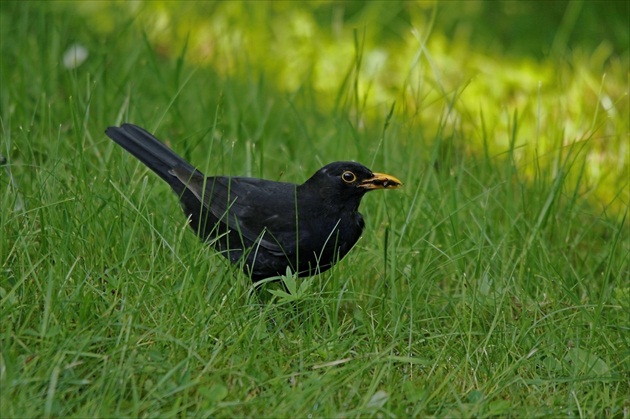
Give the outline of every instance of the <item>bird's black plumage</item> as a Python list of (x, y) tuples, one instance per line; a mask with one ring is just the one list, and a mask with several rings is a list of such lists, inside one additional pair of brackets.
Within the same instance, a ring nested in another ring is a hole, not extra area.
[(344, 161), (327, 164), (301, 185), (252, 178), (217, 176), (207, 177), (145, 130), (132, 124), (124, 124), (119, 127), (108, 127), (105, 134), (137, 158), (168, 183), (180, 199), (184, 212), (189, 218), (190, 225), (199, 236), (210, 243), (233, 263), (243, 262), (245, 271), (255, 281), (284, 274), (287, 267), (302, 276), (309, 276), (326, 270), (346, 255), (358, 240), (364, 228), (364, 221), (358, 210), (361, 199), (368, 190), (401, 187), (401, 182), (392, 176), (374, 173), (360, 163)]

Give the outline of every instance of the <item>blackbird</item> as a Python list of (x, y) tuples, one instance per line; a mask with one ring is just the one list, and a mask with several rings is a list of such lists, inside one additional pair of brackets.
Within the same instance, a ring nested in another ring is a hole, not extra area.
[(142, 162), (169, 184), (178, 197), (193, 230), (233, 263), (243, 263), (243, 270), (255, 281), (285, 274), (288, 267), (300, 276), (308, 276), (326, 271), (347, 254), (361, 236), (365, 221), (357, 209), (366, 192), (377, 189), (397, 189), (403, 184), (393, 176), (373, 172), (359, 163), (348, 161), (333, 162), (323, 167), (301, 185), (244, 177), (213, 176), (207, 177), (144, 129), (131, 124), (124, 124), (119, 127), (108, 127), (105, 134)]

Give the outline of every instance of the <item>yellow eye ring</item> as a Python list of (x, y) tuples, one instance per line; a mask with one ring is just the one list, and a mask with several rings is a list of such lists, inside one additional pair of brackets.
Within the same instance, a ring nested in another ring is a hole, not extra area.
[(353, 172), (349, 171), (344, 171), (341, 176), (342, 180), (347, 183), (353, 183), (357, 178), (355, 174)]

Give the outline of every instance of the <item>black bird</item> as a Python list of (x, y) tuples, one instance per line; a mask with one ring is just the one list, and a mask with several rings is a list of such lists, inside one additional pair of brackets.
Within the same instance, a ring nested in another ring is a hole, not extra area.
[(208, 242), (233, 263), (244, 262), (244, 271), (255, 281), (285, 274), (288, 267), (302, 277), (326, 271), (347, 254), (361, 236), (365, 222), (357, 209), (366, 192), (376, 189), (397, 189), (403, 184), (393, 176), (373, 172), (359, 163), (346, 161), (334, 162), (323, 167), (301, 185), (244, 177), (213, 176), (207, 177), (145, 130), (132, 124), (124, 124), (119, 127), (108, 127), (105, 134), (142, 162), (168, 183), (178, 196), (191, 227), (204, 240)]

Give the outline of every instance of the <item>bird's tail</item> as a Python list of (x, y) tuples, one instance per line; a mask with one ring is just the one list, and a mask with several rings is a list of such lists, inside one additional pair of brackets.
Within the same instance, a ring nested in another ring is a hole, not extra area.
[(177, 169), (181, 172), (189, 173), (191, 176), (195, 173), (200, 173), (189, 163), (170, 149), (151, 134), (142, 128), (132, 124), (124, 124), (119, 127), (110, 127), (106, 129), (105, 133), (114, 141), (138, 159), (168, 183), (178, 195), (182, 193), (186, 186), (174, 175), (173, 170)]

